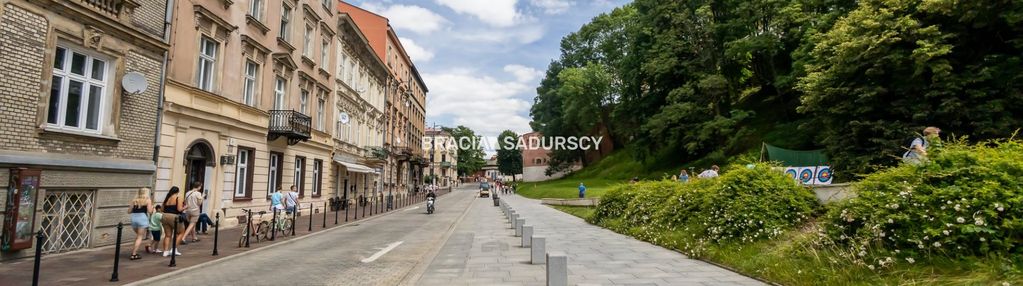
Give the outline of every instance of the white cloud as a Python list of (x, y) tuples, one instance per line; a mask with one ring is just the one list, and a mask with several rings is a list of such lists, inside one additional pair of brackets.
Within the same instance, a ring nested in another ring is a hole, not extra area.
[(443, 73), (430, 73), (422, 75), (430, 89), (427, 113), (428, 117), (449, 117), (454, 125), (464, 125), (473, 129), (479, 134), (487, 136), (495, 136), (505, 129), (510, 129), (518, 133), (529, 132), (528, 124), (530, 120), (527, 116), (531, 102), (522, 98), (526, 93), (532, 90), (533, 86), (517, 81), (501, 81), (487, 75), (482, 75), (470, 70), (451, 70)]
[(527, 83), (531, 82), (536, 79), (542, 76), (542, 72), (536, 69), (522, 65), (514, 64), (504, 66), (503, 71), (510, 73), (516, 78), (518, 82)]
[(431, 60), (434, 56), (433, 52), (419, 45), (411, 39), (405, 38), (400, 37), (399, 40), (410, 58), (414, 61), (419, 61), (423, 62)]
[(516, 5), (519, 0), (434, 0), (439, 4), (450, 8), (460, 14), (464, 14), (473, 15), (481, 21), (490, 25), (498, 27), (510, 27), (522, 21), (526, 18), (517, 10)]
[(537, 25), (526, 25), (510, 29), (498, 29), (476, 30), (465, 31), (454, 35), (454, 37), (460, 40), (473, 43), (498, 43), (503, 44), (514, 41), (519, 44), (530, 44), (542, 39), (545, 33), (544, 27)]
[(546, 14), (555, 15), (564, 13), (575, 3), (570, 0), (530, 0), (531, 4), (536, 7), (542, 8)]
[(361, 7), (390, 19), (391, 26), (398, 30), (407, 30), (419, 34), (428, 34), (441, 29), (450, 22), (447, 19), (440, 15), (420, 6), (395, 4), (390, 6), (383, 6), (372, 3), (366, 3)]

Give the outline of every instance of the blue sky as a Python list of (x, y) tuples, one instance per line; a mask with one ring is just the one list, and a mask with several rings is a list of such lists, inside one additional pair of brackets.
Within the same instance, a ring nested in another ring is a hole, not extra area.
[(427, 96), (427, 125), (453, 126), (465, 125), (485, 136), (495, 136), (503, 130), (510, 129), (518, 133), (529, 132), (529, 111), (538, 84), (551, 60), (560, 56), (559, 44), (562, 37), (576, 30), (595, 16), (630, 2), (622, 0), (354, 0), (354, 4), (389, 18), (427, 85), (430, 90)]

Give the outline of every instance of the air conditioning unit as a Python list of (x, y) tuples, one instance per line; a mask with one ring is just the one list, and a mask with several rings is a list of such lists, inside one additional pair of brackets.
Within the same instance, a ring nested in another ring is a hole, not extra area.
[(221, 163), (221, 165), (234, 165), (236, 160), (236, 156), (234, 155), (222, 155), (220, 159)]

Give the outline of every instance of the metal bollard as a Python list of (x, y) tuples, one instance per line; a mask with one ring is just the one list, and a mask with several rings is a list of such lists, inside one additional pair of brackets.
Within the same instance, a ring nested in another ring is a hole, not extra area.
[[(180, 219), (177, 217), (174, 218), (174, 223), (172, 231), (172, 248), (170, 252), (171, 259), (168, 267), (176, 267), (176, 254), (178, 253), (176, 249), (177, 247), (177, 241), (178, 241), (177, 237), (178, 231), (177, 233), (178, 224)], [(170, 214), (176, 216), (176, 214)]]
[(243, 232), (245, 233), (245, 247), (248, 248), (250, 247), (250, 241), (252, 229), (251, 220), (251, 209), (247, 214), (247, 219), (246, 228)]
[(568, 286), (568, 280), (567, 257), (562, 253), (548, 253), (546, 259), (546, 278), (548, 286)]
[(291, 235), (294, 236), (295, 236), (296, 233), (295, 228), (296, 230), (297, 220), (298, 211), (297, 209), (297, 205), (296, 203), (296, 208), (294, 212), (292, 212), (292, 220)]
[(527, 225), (526, 225), (522, 227), (521, 240), (521, 246), (525, 248), (531, 247), (531, 241), (533, 233), (533, 226)]
[(275, 208), (272, 209), (273, 213), (271, 227), (271, 236), (270, 241), (274, 241), (276, 236), (277, 228), (277, 221), (278, 210)]
[(214, 234), (214, 246), (212, 255), (214, 256), (218, 256), (218, 250), (219, 230), (219, 226), (220, 212), (215, 215), (216, 222), (215, 220), (214, 229), (215, 233)]
[(530, 251), (531, 255), (531, 264), (537, 265), (545, 263), (545, 237), (541, 236), (533, 236), (531, 239), (531, 247)]
[(310, 207), (309, 209), (310, 213), (309, 216), (309, 220), (308, 231), (311, 232), (312, 230), (313, 216), (314, 212), (314, 208), (313, 203), (310, 203)]
[(515, 235), (516, 237), (520, 237), (522, 236), (522, 232), (525, 221), (525, 219), (523, 218), (517, 218), (515, 224)]
[(343, 207), (344, 206), (346, 213), (345, 220), (343, 221), (348, 222), (349, 218), (349, 212), (351, 205), (347, 197), (347, 193), (345, 199)]
[(328, 204), (325, 200), (324, 204), (323, 215), (323, 219), (322, 228), (326, 228)]
[(339, 207), (334, 209), (335, 215), (334, 225), (337, 225), (339, 221), (338, 217), (339, 219), (338, 213), (339, 215), (340, 201), (339, 203)]
[(42, 230), (37, 232), (36, 236), (35, 253), (33, 271), (33, 275), (32, 286), (38, 286), (39, 275), (40, 273), (40, 267), (43, 245), (45, 237)]
[(117, 231), (115, 249), (115, 253), (113, 271), (111, 275), (110, 282), (115, 282), (119, 281), (118, 277), (118, 273), (120, 253), (121, 243), (123, 228), (123, 222), (119, 222), (117, 226)]

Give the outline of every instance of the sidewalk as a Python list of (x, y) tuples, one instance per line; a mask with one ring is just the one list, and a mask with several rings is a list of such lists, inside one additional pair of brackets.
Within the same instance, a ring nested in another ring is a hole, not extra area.
[[(761, 282), (701, 261), (688, 258), (680, 253), (631, 238), (587, 223), (579, 218), (540, 204), (539, 200), (533, 200), (514, 195), (501, 196), (528, 224), (534, 227), (535, 235), (546, 237), (546, 252), (564, 252), (568, 256), (569, 285), (764, 285)], [(428, 268), (419, 285), (545, 285), (545, 265), (529, 265), (529, 249), (520, 247), (520, 237), (514, 237), (514, 233), (500, 209), (487, 200), (475, 203), (466, 218)]]
[[(309, 217), (304, 210), (297, 219), (295, 230), (297, 236), (282, 237), (279, 232), (275, 241), (261, 241), (257, 243), (251, 238), (249, 248), (237, 247), (242, 228), (221, 229), (219, 235), (218, 256), (212, 256), (214, 235), (212, 227), (207, 235), (198, 235), (201, 241), (178, 246), (182, 255), (176, 258), (176, 267), (168, 267), (171, 258), (156, 254), (146, 254), (141, 248), (139, 252), (143, 259), (130, 261), (131, 241), (126, 241), (121, 245), (119, 275), (119, 282), (109, 282), (112, 273), (115, 248), (113, 246), (88, 249), (65, 254), (44, 255), (41, 261), (39, 285), (121, 285), (218, 259), (298, 238), (310, 234), (345, 225), (345, 210), (338, 210), (338, 225), (334, 224), (334, 212), (327, 212), (326, 228), (322, 228), (324, 216), (322, 212), (312, 216), (312, 232), (309, 231)], [(32, 285), (33, 258), (22, 259), (0, 263), (0, 285)], [(348, 223), (352, 223), (383, 214), (393, 213), (394, 211), (370, 214), (372, 209), (353, 205), (348, 214)], [(396, 198), (395, 211), (408, 206)], [(422, 191), (412, 203), (422, 202)], [(130, 228), (125, 227), (125, 237), (129, 237)], [(450, 189), (437, 192), (442, 195), (450, 192)], [(322, 203), (316, 208), (323, 209)], [(146, 239), (142, 245), (150, 243)], [(310, 205), (304, 204), (306, 210)]]

